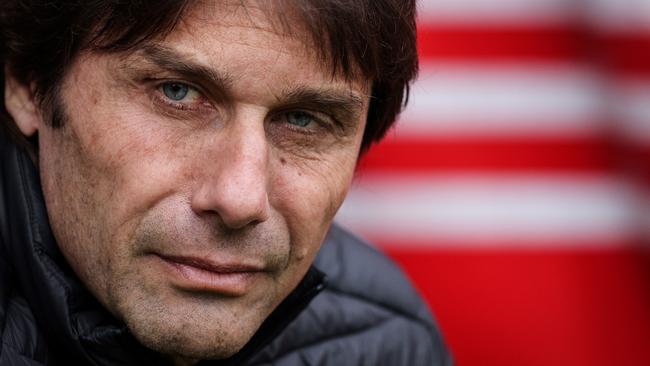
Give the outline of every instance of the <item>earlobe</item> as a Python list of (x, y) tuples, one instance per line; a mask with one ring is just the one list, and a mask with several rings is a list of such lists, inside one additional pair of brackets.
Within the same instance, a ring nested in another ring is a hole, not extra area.
[(29, 86), (19, 83), (7, 73), (5, 73), (5, 107), (14, 120), (17, 126), (24, 135), (28, 137), (34, 135), (37, 131), (39, 126), (40, 116), (38, 109), (34, 100), (33, 94)]

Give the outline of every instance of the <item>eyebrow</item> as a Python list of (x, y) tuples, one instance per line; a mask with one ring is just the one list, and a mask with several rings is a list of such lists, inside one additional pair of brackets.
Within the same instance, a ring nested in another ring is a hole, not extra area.
[[(292, 107), (309, 107), (333, 113), (343, 124), (352, 123), (359, 119), (365, 107), (365, 99), (360, 94), (348, 89), (344, 89), (321, 87), (323, 88), (300, 85), (283, 90), (276, 98), (279, 107), (285, 108)], [(140, 52), (144, 59), (162, 69), (172, 71), (189, 80), (210, 87), (207, 91), (222, 100), (229, 100), (227, 91), (233, 87), (233, 77), (227, 74), (201, 64), (190, 59), (185, 55), (171, 48), (156, 44), (147, 44), (141, 48)]]
[(277, 101), (286, 106), (303, 106), (331, 112), (339, 119), (341, 123), (353, 123), (357, 121), (365, 107), (364, 99), (356, 93), (350, 90), (344, 90), (321, 88), (312, 88), (303, 86), (299, 86), (284, 91)]
[(141, 53), (145, 59), (160, 68), (174, 72), (187, 79), (202, 84), (209, 84), (211, 87), (209, 91), (214, 93), (214, 89), (219, 91), (218, 95), (221, 99), (226, 97), (226, 91), (230, 89), (233, 79), (229, 74), (220, 72), (214, 69), (191, 60), (183, 54), (177, 51), (167, 47), (155, 44), (148, 44), (141, 49)]

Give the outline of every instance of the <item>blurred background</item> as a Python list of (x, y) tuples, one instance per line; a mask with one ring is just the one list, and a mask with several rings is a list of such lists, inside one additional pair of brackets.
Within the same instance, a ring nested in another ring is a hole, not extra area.
[(420, 77), (412, 89), (411, 102), (394, 130), (362, 160), (356, 181), (337, 220), (376, 244), (400, 263), (433, 309), (458, 365), (650, 365), (650, 0), (421, 0), (419, 8)]

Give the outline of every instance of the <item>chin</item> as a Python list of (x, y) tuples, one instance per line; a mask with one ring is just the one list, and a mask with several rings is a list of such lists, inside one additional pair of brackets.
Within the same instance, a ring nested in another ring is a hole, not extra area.
[(225, 359), (237, 353), (248, 341), (252, 335), (242, 334), (233, 334), (230, 332), (225, 333), (220, 329), (216, 329), (212, 332), (183, 329), (177, 329), (165, 331), (161, 329), (157, 330), (145, 329), (143, 333), (140, 330), (132, 329), (133, 334), (140, 343), (149, 348), (159, 353), (167, 355), (173, 358), (181, 358), (198, 360), (219, 359)]
[[(230, 307), (226, 304), (208, 306), (199, 299), (194, 298), (193, 304), (167, 303), (163, 301), (150, 301), (121, 309), (122, 317), (130, 331), (141, 344), (159, 353), (174, 357), (178, 357), (202, 360), (207, 359), (222, 359), (227, 358), (238, 352), (250, 339), (258, 329), (263, 320), (259, 315), (238, 306)], [(214, 299), (209, 298), (202, 301), (212, 302)]]
[(207, 345), (191, 345), (185, 344), (181, 346), (178, 343), (174, 344), (163, 344), (155, 343), (150, 345), (142, 343), (149, 348), (161, 354), (167, 355), (174, 359), (208, 360), (216, 360), (225, 359), (237, 353), (244, 346), (246, 342), (242, 342), (241, 344), (223, 344), (217, 345), (213, 344)]

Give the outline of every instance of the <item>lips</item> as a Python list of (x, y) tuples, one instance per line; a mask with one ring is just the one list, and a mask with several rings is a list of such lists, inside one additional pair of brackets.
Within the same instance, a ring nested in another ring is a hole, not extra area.
[(263, 275), (263, 267), (247, 264), (234, 262), (222, 263), (218, 263), (201, 258), (194, 257), (174, 256), (168, 256), (157, 254), (155, 255), (164, 267), (173, 285), (178, 288), (190, 291), (208, 292), (226, 296), (242, 296), (246, 294), (258, 278)]

